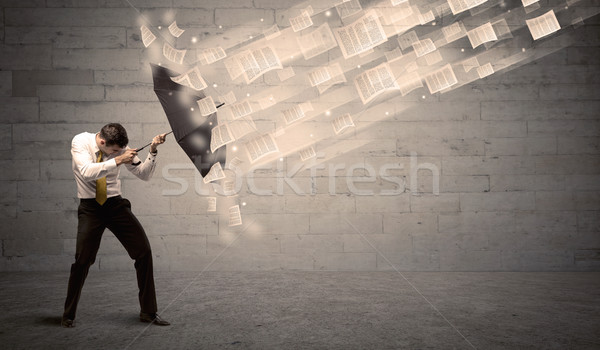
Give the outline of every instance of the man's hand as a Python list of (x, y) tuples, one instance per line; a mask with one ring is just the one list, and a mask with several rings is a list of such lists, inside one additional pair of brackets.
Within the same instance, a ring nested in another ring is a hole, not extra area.
[(120, 155), (115, 157), (115, 160), (117, 165), (124, 164), (130, 164), (132, 163), (134, 158), (137, 154), (136, 150), (134, 149), (127, 149)]
[(150, 150), (151, 153), (155, 153), (157, 150), (158, 145), (163, 144), (165, 141), (167, 133), (166, 133), (155, 136), (154, 138), (153, 138)]

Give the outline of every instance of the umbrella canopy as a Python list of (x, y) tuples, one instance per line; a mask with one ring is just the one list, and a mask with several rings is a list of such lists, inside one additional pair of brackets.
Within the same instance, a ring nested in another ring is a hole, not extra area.
[(220, 147), (213, 154), (210, 150), (211, 134), (212, 129), (218, 125), (217, 112), (207, 116), (202, 116), (197, 105), (197, 101), (205, 97), (204, 93), (176, 83), (170, 79), (180, 74), (160, 66), (151, 63), (153, 78), (154, 90), (161, 104), (173, 131), (175, 139), (192, 161), (203, 177), (207, 174), (212, 166), (219, 161), (224, 168), (226, 159), (226, 146)]

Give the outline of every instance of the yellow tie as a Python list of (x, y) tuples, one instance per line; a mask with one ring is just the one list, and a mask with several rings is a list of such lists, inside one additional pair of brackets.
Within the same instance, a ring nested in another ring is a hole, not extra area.
[[(96, 180), (96, 201), (101, 205), (102, 205), (106, 202), (107, 198), (107, 189), (106, 176)], [(100, 151), (97, 160), (98, 164), (102, 159), (102, 151)]]

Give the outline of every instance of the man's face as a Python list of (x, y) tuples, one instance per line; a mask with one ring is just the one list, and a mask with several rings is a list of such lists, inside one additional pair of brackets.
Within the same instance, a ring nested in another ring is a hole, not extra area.
[(107, 155), (113, 155), (118, 153), (122, 151), (124, 149), (115, 144), (111, 145), (107, 145), (105, 140), (101, 139), (100, 140), (100, 145), (99, 147), (102, 152)]

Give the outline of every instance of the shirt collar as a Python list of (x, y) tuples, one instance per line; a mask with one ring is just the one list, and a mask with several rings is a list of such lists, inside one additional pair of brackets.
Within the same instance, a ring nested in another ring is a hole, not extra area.
[(96, 140), (96, 136), (97, 138), (98, 133), (94, 134), (92, 134), (92, 141), (91, 146), (92, 144), (92, 150), (97, 157), (100, 151), (100, 150), (98, 146)]

